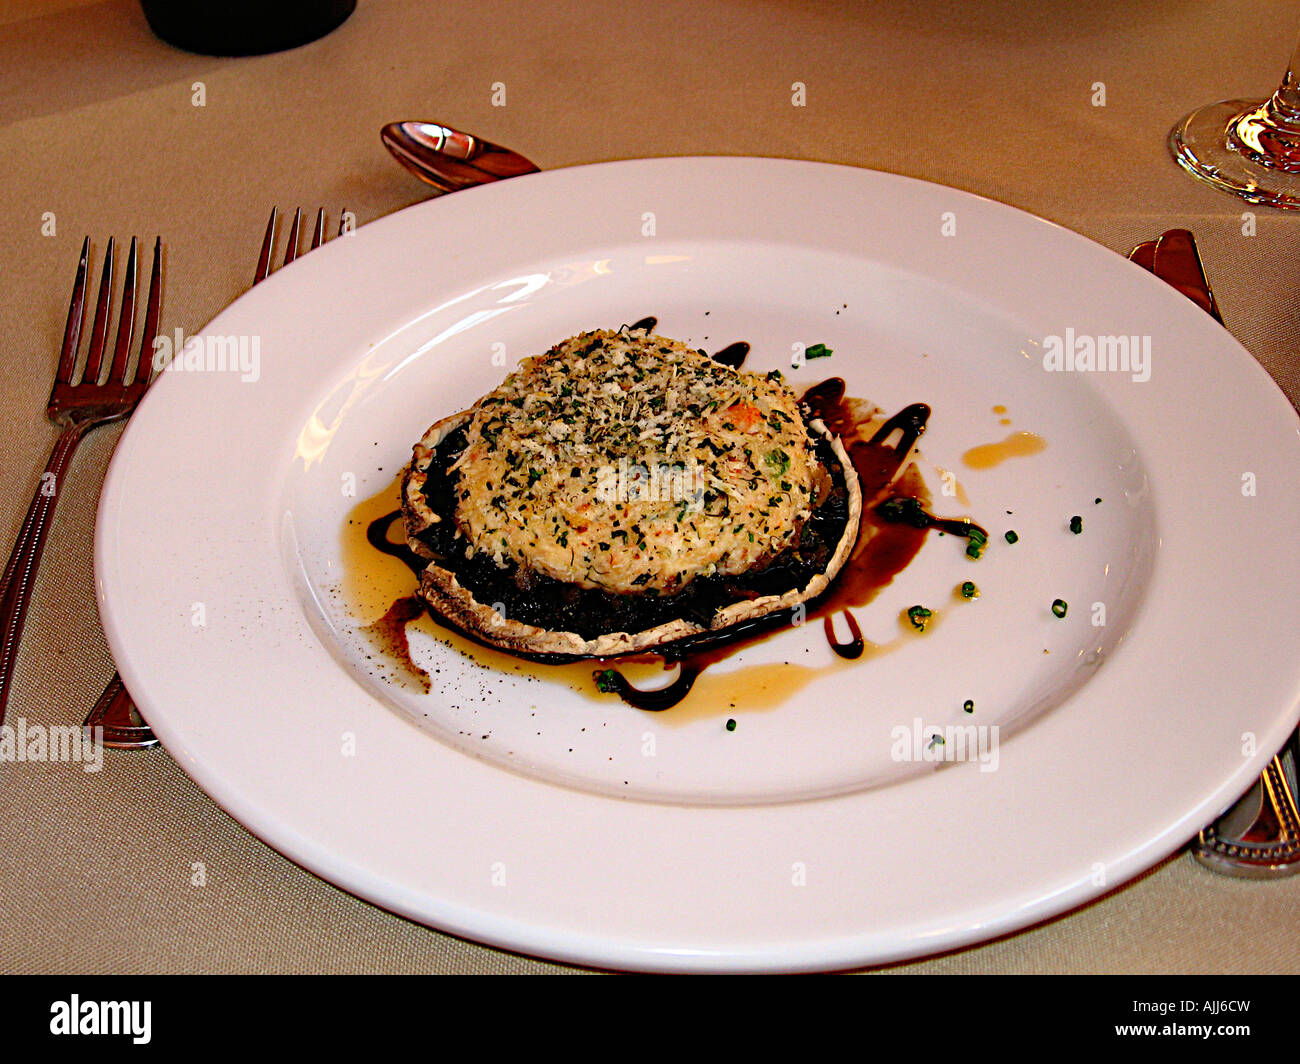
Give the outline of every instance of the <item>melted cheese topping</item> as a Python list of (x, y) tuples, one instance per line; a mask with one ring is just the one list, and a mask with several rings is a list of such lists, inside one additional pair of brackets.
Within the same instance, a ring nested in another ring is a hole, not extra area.
[(699, 575), (742, 573), (763, 564), (794, 542), (813, 506), (820, 466), (793, 393), (777, 372), (765, 376), (732, 369), (675, 340), (627, 329), (584, 333), (524, 362), (496, 389), (476, 403), (466, 427), (467, 444), (451, 468), (459, 472), (456, 521), (471, 545), (466, 553), (485, 552), (503, 567), (511, 562), (562, 581), (620, 592), (673, 593)]

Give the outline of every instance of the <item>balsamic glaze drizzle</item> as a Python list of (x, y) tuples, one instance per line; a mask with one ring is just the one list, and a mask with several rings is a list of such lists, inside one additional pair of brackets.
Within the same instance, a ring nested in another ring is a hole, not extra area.
[(367, 527), (367, 540), (376, 550), (399, 559), (405, 564), (419, 577), (429, 562), (422, 558), (406, 544), (394, 544), (388, 537), (389, 530), (394, 522), (401, 519), (403, 515), (400, 508), (373, 521)]
[(841, 644), (835, 637), (833, 627), (833, 617), (828, 615), (823, 620), (823, 628), (829, 645), (836, 654), (843, 658), (852, 660), (861, 657), (865, 649), (865, 642), (860, 628), (853, 614), (845, 609), (843, 613), (852, 636), (850, 641)]
[(750, 344), (742, 341), (731, 344), (710, 356), (716, 361), (733, 369), (739, 369), (746, 359), (750, 350)]
[(904, 524), (921, 529), (935, 528), (956, 536), (969, 538), (975, 536), (987, 542), (988, 531), (968, 518), (944, 518), (933, 515), (924, 510), (918, 499), (913, 496), (896, 496), (884, 501), (875, 508), (875, 514), (883, 521), (896, 524)]
[(893, 447), (897, 454), (906, 455), (925, 431), (931, 414), (931, 409), (926, 403), (914, 403), (904, 408), (886, 421), (868, 441), (870, 446), (882, 446), (895, 431), (901, 432), (900, 441)]
[(681, 661), (678, 677), (670, 684), (660, 689), (644, 690), (633, 686), (622, 673), (612, 668), (602, 673), (601, 690), (616, 694), (625, 702), (638, 709), (654, 712), (662, 712), (680, 703), (689, 693), (705, 666), (691, 661)]

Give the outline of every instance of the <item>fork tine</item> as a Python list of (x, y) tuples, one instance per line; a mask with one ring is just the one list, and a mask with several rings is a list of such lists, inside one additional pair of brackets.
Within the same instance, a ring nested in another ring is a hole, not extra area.
[(298, 246), (301, 221), (301, 208), (297, 208), (291, 226), (288, 245), (285, 253), (284, 264), (288, 265), (295, 260), (298, 254)]
[(274, 244), (274, 237), (278, 211), (276, 207), (273, 206), (265, 233), (261, 250), (259, 256), (254, 279), (254, 285), (264, 280), (269, 275), (271, 257)]
[(325, 233), (325, 221), (326, 221), (324, 209), (320, 208), (317, 216), (313, 235), (310, 247), (311, 251), (319, 248), (324, 241)]
[(114, 256), (114, 242), (111, 236), (107, 244), (101, 277), (101, 282), (86, 365), (82, 377), (84, 383), (96, 384), (99, 379), (103, 355), (106, 345), (107, 324), (111, 309), (113, 290)]
[(70, 385), (75, 367), (84, 313), (89, 245), (89, 236), (84, 239), (77, 269), (56, 378), (60, 382)]
[(135, 384), (145, 383), (149, 381), (153, 366), (153, 351), (154, 341), (157, 336), (161, 297), (161, 238), (157, 237), (155, 243), (149, 289), (146, 304), (146, 315), (141, 340), (140, 351), (134, 380)]
[(109, 374), (109, 382), (126, 384), (126, 368), (134, 332), (137, 283), (137, 239), (132, 237), (126, 268), (123, 293), (113, 360)]

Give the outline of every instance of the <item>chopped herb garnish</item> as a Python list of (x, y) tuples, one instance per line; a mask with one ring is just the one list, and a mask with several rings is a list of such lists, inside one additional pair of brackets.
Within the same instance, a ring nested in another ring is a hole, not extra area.
[(602, 671), (595, 671), (593, 674), (598, 690), (604, 693), (613, 692), (617, 690), (618, 682), (618, 676), (614, 669), (606, 669)]
[(1005, 539), (1008, 544), (1014, 544), (1018, 542), (1019, 536), (1014, 530), (1008, 530), (1005, 534)]
[(972, 525), (966, 533), (969, 541), (965, 553), (972, 559), (979, 559), (987, 544), (987, 536), (981, 529)]
[(969, 600), (979, 596), (979, 591), (976, 585), (971, 581), (967, 581), (960, 584), (959, 591), (962, 597)]
[(1053, 601), (1051, 608), (1054, 615), (1058, 618), (1064, 618), (1068, 610), (1068, 604), (1063, 600), (1058, 598)]
[(788, 470), (790, 466), (790, 456), (783, 450), (778, 448), (767, 453), (765, 457), (765, 462), (769, 468), (773, 470), (775, 475), (779, 476), (785, 474)]
[(804, 353), (807, 359), (814, 359), (828, 357), (833, 354), (833, 349), (828, 348), (824, 343), (818, 343), (806, 348)]
[(878, 505), (875, 512), (883, 519), (889, 522), (907, 524), (917, 528), (928, 528), (930, 523), (930, 518), (916, 497), (893, 497)]
[(933, 611), (920, 605), (914, 605), (907, 610), (907, 614), (909, 621), (914, 628), (919, 631), (925, 631), (933, 615)]
[(737, 724), (736, 720), (733, 718), (729, 718), (727, 721), (725, 726), (727, 731), (731, 732), (736, 730)]
[(1077, 535), (1082, 533), (1082, 517), (1077, 515), (1071, 518), (1069, 526), (1071, 532)]
[(973, 713), (974, 709), (974, 705), (973, 700), (967, 699), (963, 704), (963, 710), (967, 713)]

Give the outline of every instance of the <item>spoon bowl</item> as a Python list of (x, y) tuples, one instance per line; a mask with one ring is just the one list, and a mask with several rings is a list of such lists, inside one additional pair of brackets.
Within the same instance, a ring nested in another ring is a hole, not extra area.
[(518, 153), (440, 123), (417, 121), (399, 121), (384, 126), (380, 134), (382, 142), (398, 161), (423, 181), (444, 193), (457, 191), (480, 184), (536, 172), (540, 168)]

